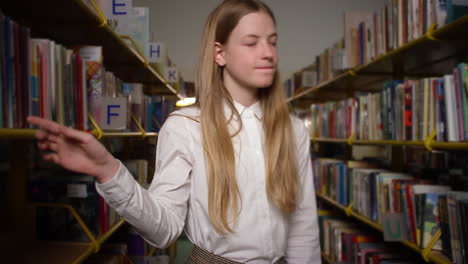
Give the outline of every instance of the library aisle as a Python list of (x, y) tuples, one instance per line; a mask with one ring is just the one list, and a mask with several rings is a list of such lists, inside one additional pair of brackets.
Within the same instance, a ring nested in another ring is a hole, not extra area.
[[(317, 201), (317, 220), (319, 228), (320, 258), (322, 263), (397, 264), (423, 263), (468, 264), (468, 46), (468, 0), (336, 0), (329, 6), (330, 1), (297, 1), (265, 0), (277, 17), (279, 38), (269, 36), (271, 50), (280, 50), (281, 87), (288, 110), (303, 123), (310, 135), (310, 158), (315, 195), (308, 196)], [(120, 170), (117, 176), (134, 186), (129, 197), (156, 199), (148, 191), (162, 159), (157, 157), (157, 144), (165, 145), (182, 130), (174, 129), (170, 135), (162, 129), (172, 112), (196, 103), (196, 57), (205, 19), (216, 4), (211, 1), (174, 0), (166, 2), (143, 0), (17, 0), (0, 2), (0, 205), (4, 213), (0, 219), (0, 258), (2, 263), (56, 263), (185, 264), (194, 247), (185, 234), (167, 240), (167, 245), (147, 242), (132, 224), (140, 218), (121, 217), (126, 213), (117, 209), (122, 203), (106, 200), (104, 186), (113, 186), (118, 180), (99, 185), (93, 176), (68, 170), (42, 158), (35, 136), (39, 129), (27, 121), (27, 116), (37, 116), (80, 131), (79, 135), (98, 141), (129, 170), (128, 175)], [(206, 203), (217, 204), (241, 177), (233, 172), (233, 177), (223, 179), (206, 197), (217, 197)], [(265, 208), (274, 203), (267, 194), (271, 189), (262, 177), (261, 188), (257, 188), (251, 199), (261, 197)], [(226, 69), (223, 62), (216, 60), (216, 74), (211, 80), (229, 93), (221, 76)], [(263, 178), (278, 172), (259, 166)], [(291, 173), (282, 179), (282, 187), (289, 187)], [(272, 257), (276, 252), (270, 248), (261, 252)], [(241, 46), (252, 51), (256, 43)], [(263, 151), (250, 147), (256, 156)], [(275, 129), (284, 125), (271, 121)], [(229, 121), (238, 121), (235, 114)], [(187, 214), (184, 224), (193, 215)], [(264, 121), (256, 111), (257, 120)], [(175, 193), (181, 187), (167, 191)], [(254, 34), (255, 41), (262, 38)]]

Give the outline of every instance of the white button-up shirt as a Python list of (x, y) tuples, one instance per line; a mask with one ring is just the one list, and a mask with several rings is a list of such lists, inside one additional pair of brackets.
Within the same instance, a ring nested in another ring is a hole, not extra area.
[[(240, 193), (241, 207), (238, 222), (233, 225), (235, 234), (219, 235), (211, 225), (208, 212), (208, 186), (200, 126), (199, 122), (178, 115), (191, 116), (198, 120), (199, 110), (193, 107), (178, 110), (166, 121), (159, 134), (156, 155), (156, 169), (153, 181), (148, 190), (142, 189), (122, 164), (117, 174), (106, 183), (96, 184), (98, 191), (113, 208), (132, 225), (136, 227), (141, 235), (151, 244), (160, 248), (165, 248), (178, 238), (184, 228), (191, 242), (215, 254), (238, 262), (257, 263), (272, 263), (284, 256), (289, 264), (321, 263), (317, 213), (309, 149), (310, 145), (309, 133), (301, 121), (291, 115), (291, 119), (297, 148), (297, 162), (300, 190), (297, 194), (297, 210), (289, 215), (283, 215), (267, 197), (266, 186), (264, 143), (264, 135), (262, 125), (262, 111), (259, 103), (247, 108), (234, 101), (235, 106), (241, 117), (243, 126), (239, 134), (233, 138), (236, 163), (236, 174)], [(239, 124), (235, 118), (228, 126), (234, 133)], [(225, 113), (228, 120), (231, 111), (225, 105)]]

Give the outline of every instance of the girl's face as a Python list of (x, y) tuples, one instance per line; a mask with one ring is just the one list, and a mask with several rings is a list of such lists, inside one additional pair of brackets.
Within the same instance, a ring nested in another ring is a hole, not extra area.
[(256, 12), (248, 14), (241, 18), (239, 22), (230, 35), (226, 44), (223, 45), (217, 42), (215, 45), (216, 49), (215, 59), (218, 65), (224, 66), (224, 81), (226, 85), (234, 85), (239, 87), (252, 89), (269, 87), (273, 82), (277, 67), (278, 57), (276, 44), (277, 40), (277, 34), (275, 25), (271, 17), (266, 12)]

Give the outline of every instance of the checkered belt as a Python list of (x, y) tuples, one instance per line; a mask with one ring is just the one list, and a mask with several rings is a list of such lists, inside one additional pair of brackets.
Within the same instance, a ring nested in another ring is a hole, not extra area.
[[(195, 245), (194, 244), (191, 254), (188, 259), (186, 263), (187, 264), (242, 264), (239, 262), (233, 261), (213, 254)], [(282, 258), (274, 263), (275, 264), (287, 264), (287, 262), (283, 258)]]

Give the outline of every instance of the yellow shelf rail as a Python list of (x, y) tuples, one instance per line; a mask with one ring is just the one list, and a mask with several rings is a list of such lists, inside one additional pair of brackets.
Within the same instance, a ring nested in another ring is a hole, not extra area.
[(96, 238), (92, 233), (83, 220), (77, 212), (72, 206), (68, 204), (54, 203), (33, 203), (32, 205), (37, 208), (38, 207), (61, 208), (69, 210), (89, 239), (90, 243), (87, 244), (88, 246), (84, 252), (76, 259), (72, 263), (81, 263), (88, 257), (92, 254), (99, 252), (102, 244), (114, 233), (126, 222), (123, 219), (118, 222), (107, 232)]
[[(101, 139), (104, 137), (140, 137), (144, 138), (149, 137), (158, 137), (158, 133), (154, 132), (147, 132), (142, 128), (141, 124), (137, 121), (136, 122), (140, 132), (110, 132), (101, 130), (97, 123), (91, 114), (88, 114), (91, 123), (94, 127), (91, 132), (97, 139)], [(19, 129), (0, 128), (0, 139), (33, 139), (38, 129), (25, 129), (17, 128)], [(133, 122), (135, 119), (132, 114)]]
[(145, 138), (146, 136), (146, 132), (140, 123), (137, 119), (132, 113), (131, 116), (131, 117), (133, 121), (139, 129), (141, 134), (142, 138)]
[(349, 144), (349, 139), (335, 138), (327, 138), (315, 137), (311, 139), (312, 143), (346, 143), (350, 145), (382, 145), (405, 146), (418, 146), (425, 147), (429, 150), (436, 149), (461, 150), (468, 150), (468, 142), (439, 142), (433, 140), (429, 142), (425, 141), (409, 141), (387, 140), (352, 140), (351, 144)]
[(321, 255), (322, 259), (326, 262), (324, 263), (332, 264), (332, 262), (329, 256), (328, 256), (323, 252), (321, 252)]
[(34, 138), (35, 133), (39, 130), (35, 129), (15, 129), (4, 128), (0, 129), (0, 138), (7, 139), (30, 139)]
[[(34, 139), (34, 136), (38, 129), (0, 129), (0, 139)], [(142, 132), (106, 132), (102, 131), (102, 134), (100, 138), (123, 137), (142, 137)], [(145, 137), (158, 137), (159, 134), (156, 132), (145, 132)], [(98, 137), (99, 133), (95, 130), (91, 132), (94, 136)]]
[[(440, 230), (428, 244), (428, 248), (422, 249), (415, 244), (409, 241), (401, 241), (406, 247), (410, 248), (420, 254), (426, 261), (435, 263), (440, 264), (452, 264), (451, 260), (442, 254), (436, 251), (432, 250), (432, 248), (440, 237)], [(352, 217), (373, 228), (383, 232), (383, 229), (381, 225), (358, 213), (352, 210), (352, 205), (347, 207), (342, 205), (330, 198), (324, 195), (317, 193), (316, 196), (320, 199), (325, 201), (332, 206), (345, 212), (348, 217)]]

